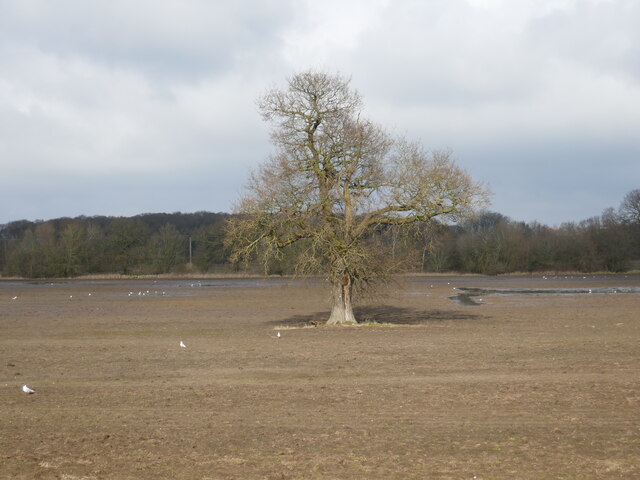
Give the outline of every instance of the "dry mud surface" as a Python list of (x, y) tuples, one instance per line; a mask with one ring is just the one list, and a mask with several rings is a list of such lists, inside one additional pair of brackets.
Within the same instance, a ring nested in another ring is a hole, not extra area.
[[(639, 276), (615, 277), (524, 278), (428, 277), (407, 279), (355, 311), (361, 320), (392, 325), (348, 327), (307, 326), (328, 317), (327, 291), (321, 281), (267, 280), (172, 280), (35, 282), (0, 282), (0, 479), (640, 479), (640, 285)], [(600, 293), (567, 295), (488, 295), (476, 306), (457, 305), (450, 299), (455, 287), (596, 289)], [(20, 391), (23, 383), (37, 390), (31, 396)], [(632, 287), (628, 292), (615, 294), (609, 287)]]

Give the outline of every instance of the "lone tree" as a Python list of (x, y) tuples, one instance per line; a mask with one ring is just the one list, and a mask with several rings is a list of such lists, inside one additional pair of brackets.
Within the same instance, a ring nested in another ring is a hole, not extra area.
[(401, 139), (394, 140), (381, 127), (361, 117), (361, 96), (349, 86), (349, 78), (307, 70), (289, 79), (287, 88), (268, 91), (258, 102), (262, 117), (273, 125), (272, 138), (276, 152), (250, 176), (246, 191), (236, 207), (238, 215), (227, 224), (227, 244), (231, 249), (233, 262), (248, 260), (258, 253), (267, 262), (296, 244), (296, 272), (324, 272), (332, 286), (333, 307), (328, 324), (356, 323), (351, 304), (354, 289), (365, 286), (382, 275), (383, 253), (371, 241), (373, 234), (386, 226), (405, 226), (415, 222), (427, 222), (436, 217), (456, 218), (485, 203), (489, 193), (483, 185), (473, 181), (465, 171), (456, 165), (449, 151), (426, 152), (420, 145)]

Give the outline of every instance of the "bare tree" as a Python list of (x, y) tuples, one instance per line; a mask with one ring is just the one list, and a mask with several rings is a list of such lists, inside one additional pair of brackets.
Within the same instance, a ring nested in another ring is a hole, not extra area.
[(152, 236), (147, 243), (147, 247), (150, 253), (153, 266), (156, 273), (168, 273), (178, 265), (186, 262), (185, 253), (185, 248), (187, 243), (186, 239), (177, 229), (173, 224), (167, 223), (159, 229), (159, 231)]
[(455, 218), (486, 202), (488, 190), (481, 184), (473, 181), (465, 171), (456, 165), (449, 151), (428, 152), (419, 145), (402, 139), (394, 141), (381, 127), (361, 117), (362, 102), (358, 93), (350, 88), (348, 79), (338, 75), (308, 71), (289, 78), (287, 90), (273, 89), (260, 98), (258, 105), (264, 119), (273, 125), (272, 140), (276, 150), (273, 156), (251, 175), (246, 192), (236, 207), (240, 217), (231, 220), (227, 227), (227, 243), (232, 249), (232, 260), (241, 262), (260, 252), (266, 262), (294, 243), (302, 246), (296, 265), (298, 272), (321, 271), (327, 275), (332, 286), (333, 308), (328, 324), (354, 323), (352, 296), (355, 288), (365, 286), (383, 274), (381, 252), (366, 240), (382, 225), (408, 225), (415, 222), (427, 222), (435, 217)]
[(630, 223), (640, 224), (640, 189), (636, 189), (629, 192), (624, 198), (621, 204), (619, 211), (620, 216), (626, 221)]
[(85, 240), (86, 232), (80, 222), (73, 222), (67, 224), (61, 232), (58, 244), (62, 273), (65, 277), (77, 275), (82, 267), (81, 262), (82, 251), (85, 244)]

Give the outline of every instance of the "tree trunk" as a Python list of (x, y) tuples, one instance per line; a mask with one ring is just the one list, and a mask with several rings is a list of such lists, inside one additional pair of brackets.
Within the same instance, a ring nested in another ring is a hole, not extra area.
[(339, 283), (333, 284), (333, 306), (330, 318), (327, 322), (328, 325), (336, 325), (353, 324), (357, 323), (353, 313), (351, 301), (351, 294), (352, 286), (351, 279), (348, 275), (344, 275)]

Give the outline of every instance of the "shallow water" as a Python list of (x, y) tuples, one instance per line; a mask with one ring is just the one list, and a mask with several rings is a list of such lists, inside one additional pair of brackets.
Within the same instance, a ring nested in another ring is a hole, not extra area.
[[(457, 304), (472, 306), (482, 305), (484, 297), (509, 296), (562, 296), (640, 294), (640, 275), (592, 275), (536, 276), (518, 276), (477, 277), (473, 276), (418, 276), (402, 277), (409, 288), (405, 293), (413, 295), (423, 295), (435, 286), (451, 288), (455, 294), (449, 298)], [(154, 278), (130, 279), (81, 280), (30, 280), (22, 281), (6, 280), (0, 281), (0, 293), (11, 298), (15, 295), (14, 290), (51, 288), (62, 289), (73, 294), (75, 288), (92, 291), (94, 295), (111, 296), (149, 297), (176, 296), (194, 296), (215, 294), (229, 288), (266, 288), (305, 284), (326, 287), (328, 282), (321, 278), (302, 278), (270, 277), (261, 278), (152, 279)], [(549, 288), (543, 286), (547, 284), (554, 286)], [(565, 288), (563, 284), (572, 285)]]
[(458, 294), (450, 297), (449, 298), (459, 305), (472, 306), (483, 305), (482, 297), (496, 296), (500, 297), (511, 296), (566, 296), (599, 295), (636, 294), (640, 294), (640, 287), (630, 286), (620, 286), (616, 287), (567, 288), (495, 288), (495, 289), (471, 287), (457, 287)]
[(270, 277), (268, 278), (226, 278), (204, 279), (116, 279), (94, 280), (77, 279), (48, 281), (44, 280), (12, 280), (0, 281), (0, 294), (8, 295), (12, 298), (16, 289), (23, 292), (31, 290), (35, 292), (50, 288), (74, 294), (82, 292), (89, 292), (93, 295), (111, 297), (168, 297), (210, 295), (229, 288), (270, 288), (302, 283), (319, 283), (320, 279), (295, 279), (279, 277)]

